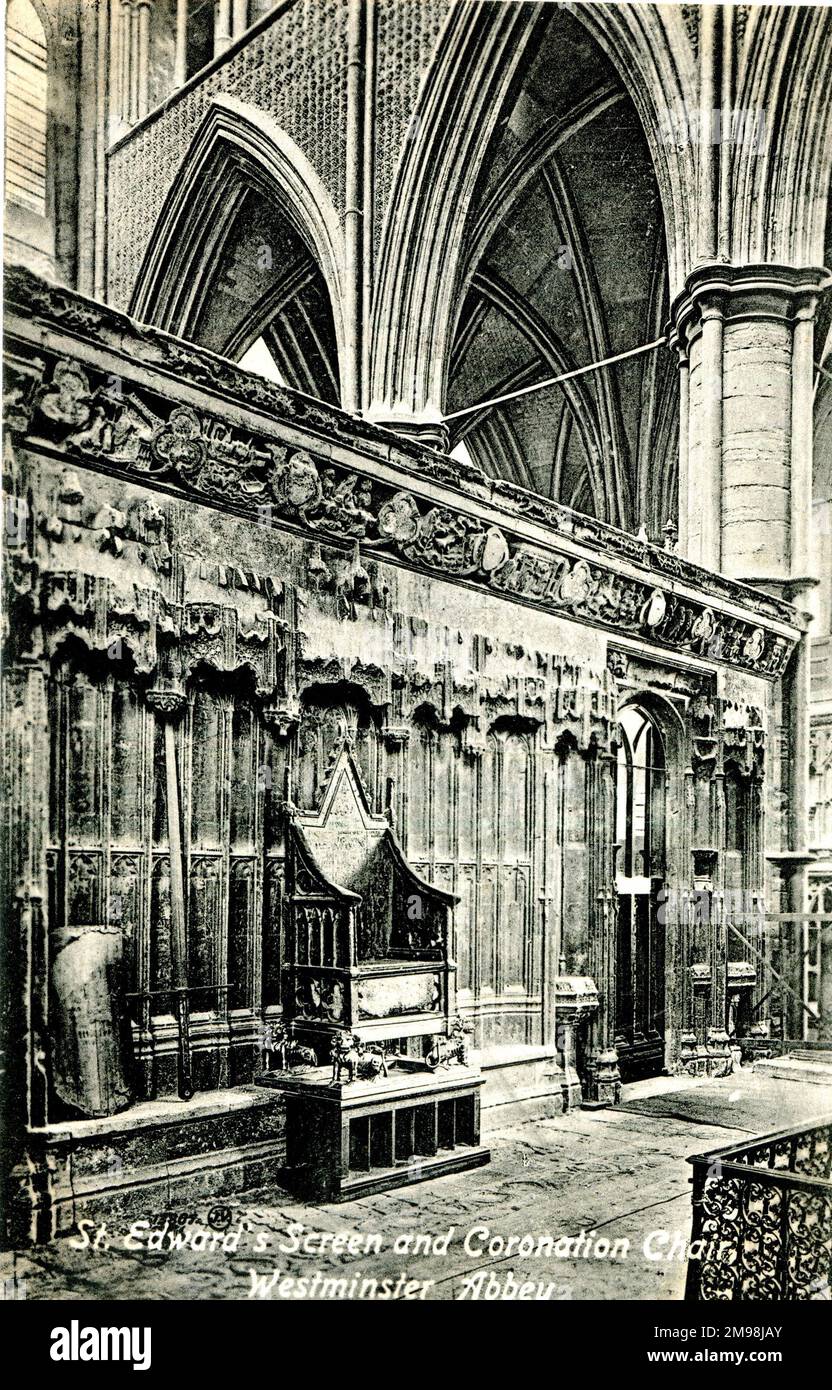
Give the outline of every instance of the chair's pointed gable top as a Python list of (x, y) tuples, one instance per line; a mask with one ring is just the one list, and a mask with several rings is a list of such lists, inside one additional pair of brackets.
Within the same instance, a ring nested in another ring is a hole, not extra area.
[(352, 742), (345, 738), (334, 755), (319, 809), (314, 812), (296, 811), (295, 820), (305, 831), (349, 829), (359, 829), (379, 835), (389, 827), (385, 817), (373, 813), (361, 772), (354, 755)]

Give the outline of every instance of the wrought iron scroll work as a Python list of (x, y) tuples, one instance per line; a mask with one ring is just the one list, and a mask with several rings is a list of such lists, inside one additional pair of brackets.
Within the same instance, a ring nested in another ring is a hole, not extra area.
[(832, 1120), (827, 1119), (806, 1129), (779, 1132), (744, 1146), (718, 1150), (691, 1158), (694, 1169), (692, 1245), (686, 1295), (689, 1300), (756, 1301), (829, 1299), (832, 1262)]

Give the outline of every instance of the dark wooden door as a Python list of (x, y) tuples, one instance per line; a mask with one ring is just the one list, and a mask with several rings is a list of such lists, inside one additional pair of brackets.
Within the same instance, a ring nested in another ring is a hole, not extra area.
[(615, 1038), (624, 1082), (661, 1073), (664, 1061), (665, 979), (665, 929), (660, 908), (664, 883), (666, 774), (661, 736), (651, 720), (636, 707), (629, 707), (622, 713), (617, 786), (617, 892)]
[(618, 884), (616, 1039), (623, 1081), (657, 1075), (662, 1071), (664, 1058), (664, 1010), (665, 976), (664, 928), (659, 918), (658, 903), (662, 880), (649, 878), (644, 883)]

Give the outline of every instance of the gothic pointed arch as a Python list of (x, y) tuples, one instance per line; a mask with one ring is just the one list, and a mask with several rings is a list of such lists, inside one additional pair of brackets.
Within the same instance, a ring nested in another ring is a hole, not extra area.
[[(215, 96), (182, 162), (153, 232), (130, 300), (130, 313), (140, 319), (233, 356), (239, 356), (264, 335), (288, 383), (312, 394), (336, 399), (344, 346), (343, 295), (344, 256), (342, 227), (329, 195), (303, 152), (270, 117), (229, 96)], [(242, 287), (239, 318), (206, 324), (218, 292), (247, 270), (238, 245), (242, 226), (248, 230), (248, 268), (266, 267), (270, 274)], [(296, 318), (280, 327), (277, 317), (294, 301)], [(313, 304), (300, 298), (314, 280)], [(315, 320), (317, 313), (325, 321), (323, 329)]]
[(675, 120), (685, 110), (696, 109), (699, 98), (696, 54), (698, 18), (688, 19), (695, 6), (649, 6), (603, 3), (575, 6), (572, 12), (609, 59), (624, 85), (637, 113), (651, 158), (662, 201), (671, 297), (680, 291), (696, 256), (694, 242), (697, 152), (690, 141), (680, 146), (674, 134)]
[[(371, 413), (413, 419), (428, 410), (438, 414), (455, 301), (455, 279), (462, 248), (466, 220), (479, 168), (526, 47), (540, 19), (537, 7), (524, 5), (460, 6), (451, 9), (411, 124), (416, 138), (407, 141), (397, 174), (379, 249), (372, 331)], [(460, 74), (478, 72), (477, 82), (460, 80)]]
[[(541, 32), (559, 17), (545, 6), (484, 4), (452, 7), (441, 35), (431, 69), (425, 79), (391, 197), (380, 244), (372, 322), (371, 413), (378, 419), (435, 422), (442, 414), (448, 360), (467, 275), (477, 267), (466, 263), (467, 226), (478, 180), (492, 139)], [(693, 54), (681, 16), (643, 7), (569, 6), (570, 14), (608, 55), (634, 103), (651, 155), (663, 205), (672, 293), (682, 286), (689, 264), (690, 202), (694, 185), (693, 151), (671, 148), (667, 136), (668, 112), (694, 101)], [(481, 74), (475, 84), (460, 77), (472, 70)], [(604, 89), (598, 99), (607, 104), (611, 95)]]

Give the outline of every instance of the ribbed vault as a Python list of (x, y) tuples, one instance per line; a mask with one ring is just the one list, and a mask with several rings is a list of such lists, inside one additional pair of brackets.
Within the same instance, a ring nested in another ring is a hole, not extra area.
[[(636, 108), (611, 63), (579, 22), (561, 10), (553, 17), (521, 68), (481, 169), (468, 220), (458, 309), (448, 366), (445, 399), (446, 414), (660, 337), (668, 317), (668, 269), (662, 205), (652, 157)], [(469, 454), (489, 471), (629, 529), (643, 524), (656, 538), (676, 508), (677, 386), (675, 366), (669, 352), (663, 350), (452, 422), (452, 443), (464, 442)]]
[(242, 202), (215, 257), (190, 337), (199, 343), (238, 361), (258, 339), (264, 341), (284, 384), (335, 404), (339, 399), (338, 355), (329, 296), (315, 257), (279, 209), (269, 198), (251, 189)]

